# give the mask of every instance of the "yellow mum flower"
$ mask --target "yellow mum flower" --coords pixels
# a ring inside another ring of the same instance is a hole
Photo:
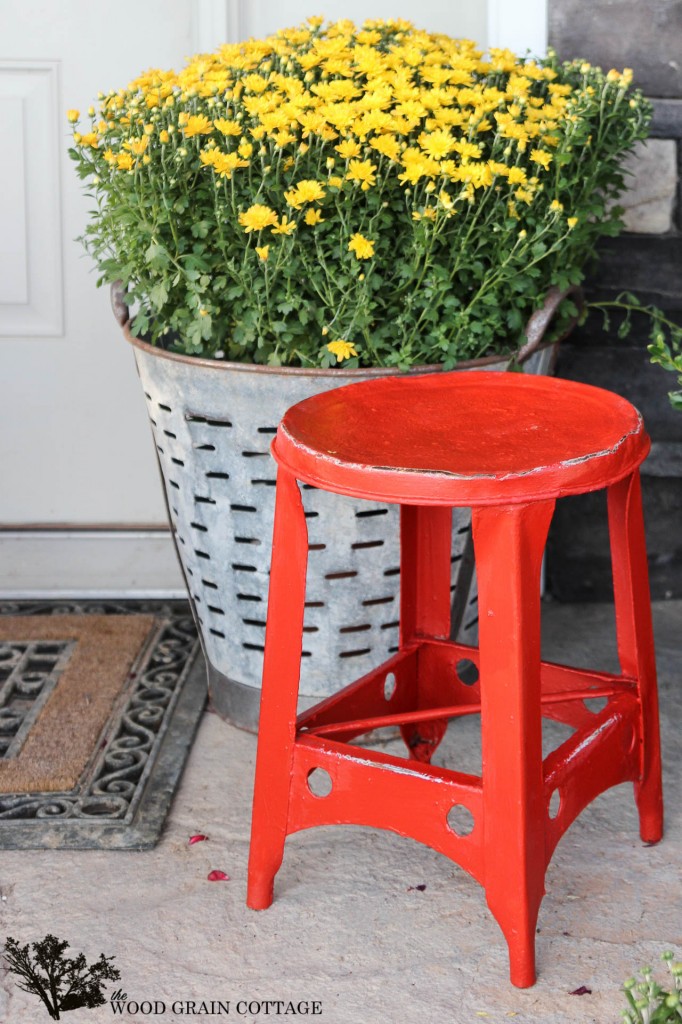
[[[361,152],[361,146],[354,140],[348,139],[334,147],[343,159],[350,159],[360,156]]]
[[[421,147],[428,155],[434,159],[439,160],[447,156],[452,149],[456,148],[455,141],[447,130],[439,130],[429,133],[424,133],[420,136],[419,141]],[[476,157],[479,151],[478,147],[474,147]]]
[[[373,164],[368,160],[362,161],[351,159],[348,171],[346,175],[347,180],[359,182],[363,191],[367,191],[370,187],[376,184],[376,175],[377,166]]]
[[[552,154],[544,150],[536,149],[532,149],[530,155],[531,159],[536,163],[540,164],[544,169],[548,168],[552,160]]]
[[[67,112],[67,118],[71,124],[78,122],[80,115],[80,111],[77,109],[68,109]]]
[[[323,221],[320,210],[311,208],[306,211],[304,219],[307,225],[313,226]]]
[[[187,138],[205,134],[210,134],[213,128],[212,123],[207,116],[203,115],[193,115],[189,116],[186,123],[183,128],[184,133]]]
[[[578,223],[578,218],[576,217],[571,217],[567,218],[567,225],[569,229],[573,229]]]
[[[559,201],[555,199],[550,204],[550,210],[557,212],[561,212],[563,209],[563,204]]]
[[[261,204],[254,204],[248,210],[243,213],[239,214],[239,222],[244,228],[246,234],[252,231],[260,231],[267,227],[276,226],[278,220],[277,215],[273,210],[266,206]]]
[[[261,261],[266,262],[268,258],[269,254],[270,246],[268,245],[258,247],[256,245],[255,250]]]
[[[80,135],[79,139],[76,140],[77,133],[74,134],[74,139],[79,142],[82,147],[89,146],[94,149],[97,149],[99,145],[99,135],[95,132],[91,132]]]
[[[335,341],[328,343],[326,347],[329,351],[337,357],[337,362],[341,362],[345,359],[358,355],[357,351],[353,343],[340,339]]]
[[[170,138],[168,131],[164,129],[159,134],[159,138],[162,143],[167,143]]]
[[[370,144],[371,148],[393,161],[397,161],[401,150],[400,144],[394,135],[383,135],[373,140]]]
[[[358,260],[371,258],[374,254],[374,242],[367,239],[360,233],[355,233],[351,238],[349,242],[348,249],[355,254]]]
[[[278,225],[274,226],[272,230],[273,234],[291,235],[296,229],[296,223],[293,221],[289,221],[285,214]]]
[[[129,153],[119,153],[116,159],[118,169],[125,170],[131,170],[133,167],[133,156]]]
[[[509,169],[507,176],[510,184],[523,185],[527,182],[527,177],[526,173],[522,168],[514,166]]]
[[[131,140],[123,144],[123,148],[137,156],[142,155],[146,150],[148,148],[149,140],[147,136],[141,137],[143,138]]]
[[[294,189],[291,189],[285,192],[285,197],[289,205],[297,209],[305,203],[311,203],[320,200],[324,197],[324,189],[318,181],[307,179],[298,182]]]
[[[242,129],[240,125],[234,121],[224,118],[216,118],[213,123],[215,127],[223,134],[227,136],[236,136],[241,135]]]
[[[245,159],[249,158],[253,152],[253,145],[245,140],[242,140],[238,148],[238,152],[241,157]]]

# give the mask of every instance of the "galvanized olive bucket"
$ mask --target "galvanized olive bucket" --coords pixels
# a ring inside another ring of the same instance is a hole
[[[268,447],[286,409],[307,397],[361,379],[391,374],[387,369],[325,370],[285,369],[188,357],[166,352],[131,336],[121,295],[114,292],[114,310],[128,340],[132,344],[150,418],[176,547],[205,653],[213,709],[235,724],[252,731],[257,727],[266,615],[276,472]],[[302,496],[308,522],[310,547],[301,681],[302,707],[314,703],[374,668],[398,649],[399,543],[398,507],[358,501],[303,485]],[[452,559],[453,629],[465,642],[477,642],[476,590],[468,509],[454,510]],[[529,341],[518,355],[528,372],[548,373],[551,369],[555,346],[538,347],[542,334],[564,294],[556,293],[526,330]],[[460,369],[506,370],[510,361],[493,358],[460,365]],[[440,372],[440,368],[424,367],[412,372]]]

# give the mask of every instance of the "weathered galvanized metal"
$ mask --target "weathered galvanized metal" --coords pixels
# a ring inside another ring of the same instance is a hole
[[[353,824],[385,829],[424,843],[459,864],[484,887],[488,905],[508,942],[511,983],[522,988],[534,985],[536,928],[547,868],[557,843],[582,810],[606,789],[633,781],[642,841],[655,844],[662,836],[663,814],[656,675],[639,473],[650,446],[639,411],[620,396],[575,382],[500,373],[452,374],[419,378],[379,379],[310,398],[287,411],[271,448],[278,467],[271,578],[252,824],[247,903],[257,911],[269,907],[287,836],[310,827]],[[316,566],[299,485],[365,500],[371,510],[379,502],[400,503],[399,649],[379,666],[297,717],[297,705],[306,597]],[[540,573],[546,538],[557,498],[602,489],[607,491],[620,672],[613,674],[541,661]],[[477,647],[450,640],[451,514],[463,506],[473,506],[473,535],[480,592],[480,638]],[[483,772],[477,775],[430,763],[452,717],[480,713]],[[409,758],[357,747],[357,738],[380,726],[400,727]],[[542,718],[570,725],[573,734],[543,758]]]
[[[211,698],[216,711],[242,727],[253,729],[257,726],[266,615],[276,472],[268,449],[286,409],[305,398],[352,382],[400,373],[383,368],[315,370],[267,367],[171,354],[132,337],[120,291],[113,290],[114,311],[133,347],[152,427],[177,549],[201,634],[209,672]],[[399,578],[398,508],[377,503],[375,507],[306,487],[303,497],[310,533],[311,571],[307,599],[301,692],[303,705],[326,695],[380,663],[397,649]],[[469,511],[460,509],[454,518],[451,581],[455,625],[462,639],[476,639],[476,587],[471,550]],[[529,323],[521,356],[528,372],[549,373],[554,347],[539,347],[547,324],[566,293],[555,292]],[[505,370],[510,362],[493,357],[464,364],[460,368]],[[440,372],[441,367],[419,367],[413,373]]]

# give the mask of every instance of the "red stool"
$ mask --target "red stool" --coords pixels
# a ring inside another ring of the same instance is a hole
[[[558,840],[581,811],[601,792],[628,779],[633,782],[643,840],[652,844],[661,838],[663,812],[655,666],[639,469],[651,446],[638,411],[615,393],[568,381],[493,372],[475,372],[373,380],[329,391],[297,404],[286,413],[271,448],[279,467],[249,870],[248,905],[256,910],[269,907],[287,835],[312,826],[351,823],[387,829],[418,840],[450,857],[484,886],[488,905],[508,940],[512,983],[522,988],[535,983],[535,929],[547,866]],[[399,651],[381,666],[296,718],[308,550],[307,531],[297,480],[329,491],[401,505],[401,599]],[[540,661],[540,571],[545,542],[556,498],[607,487],[620,675],[613,675]],[[479,649],[450,641],[451,509],[471,505],[479,592]],[[481,713],[482,778],[428,764],[450,717]],[[384,725],[399,725],[411,754],[411,761],[351,745],[352,738]],[[542,761],[541,717],[569,724],[575,733]],[[473,831],[462,836],[447,824],[450,810],[461,804],[473,815]],[[316,767],[331,777],[331,792],[323,798],[312,793],[307,780]],[[463,658],[476,663],[480,678],[476,685],[464,685],[455,671]],[[584,702],[596,696],[607,698],[606,707],[594,714]]]

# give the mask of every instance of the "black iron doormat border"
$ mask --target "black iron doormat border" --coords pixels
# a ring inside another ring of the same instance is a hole
[[[0,794],[0,849],[150,849],[158,841],[175,789],[179,781],[206,699],[206,668],[187,601],[0,601],[0,615],[29,616],[148,614],[156,616],[155,634],[140,658],[98,741],[98,747],[75,788],[67,792]]]

